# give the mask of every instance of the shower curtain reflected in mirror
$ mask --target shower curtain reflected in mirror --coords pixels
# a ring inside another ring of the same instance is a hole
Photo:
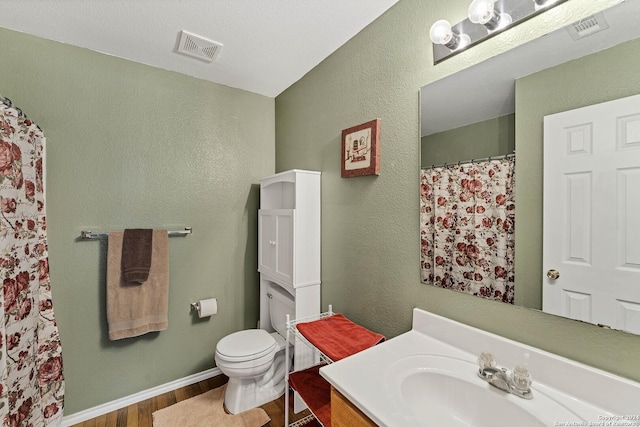
[[[420,213],[421,235],[421,281],[430,284],[486,298],[514,304],[514,215],[515,211],[514,192],[515,156],[509,156],[504,159],[439,166],[421,170],[421,190]]]
[[[45,138],[40,128],[16,108],[12,107],[10,101],[0,95],[0,268],[2,284],[0,311],[2,315],[0,322],[0,422],[5,426],[39,426],[60,425],[63,411],[64,385],[62,370],[62,350],[52,304],[49,274],[44,196],[44,160]]]

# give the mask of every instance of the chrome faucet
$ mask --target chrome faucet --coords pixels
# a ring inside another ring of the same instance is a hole
[[[479,355],[478,361],[479,369],[478,376],[499,389],[525,399],[533,399],[531,388],[531,377],[526,364],[519,364],[510,374],[506,368],[497,368],[495,361],[491,353],[484,352]]]

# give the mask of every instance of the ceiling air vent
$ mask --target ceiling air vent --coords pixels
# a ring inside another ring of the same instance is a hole
[[[568,26],[567,29],[574,40],[578,40],[603,30],[610,28],[602,12],[594,15],[587,17]]]
[[[213,62],[219,54],[223,46],[222,44],[216,42],[188,32],[183,30],[181,33],[178,45],[177,52],[208,62]]]

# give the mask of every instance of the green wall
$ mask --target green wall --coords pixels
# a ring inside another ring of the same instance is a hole
[[[275,172],[274,99],[184,76],[83,49],[0,29],[0,91],[39,124],[47,137],[47,203],[50,264],[54,305],[62,341],[66,388],[65,411],[67,415],[211,368],[216,342],[226,334],[256,325],[258,317],[257,235],[258,179]],[[192,225],[193,235],[169,239],[170,265],[169,330],[111,343],[107,336],[105,306],[105,276],[106,242],[77,240],[81,229],[97,231],[138,227],[179,229]],[[190,314],[189,303],[206,297],[218,297],[219,314],[201,321]]]
[[[543,117],[547,115],[599,103],[640,93],[640,75],[637,71],[640,67],[640,39],[636,39],[607,50],[516,80],[516,148],[518,155],[516,159],[516,183],[526,182],[528,185],[516,185],[517,224],[526,224],[526,227],[516,227],[516,274],[520,287],[524,292],[516,293],[516,303],[532,307],[542,307],[542,294],[541,285],[543,278],[542,251],[543,187]]]
[[[426,167],[446,163],[451,163],[507,154],[511,154],[515,148],[515,114],[509,114],[503,116],[429,135],[421,138],[421,166]]]
[[[428,33],[430,24],[439,18],[457,22],[463,18],[468,6],[467,0],[442,1],[400,0],[395,6],[283,93],[276,98],[276,169],[280,171],[295,167],[322,170],[322,302],[358,322],[391,337],[411,328],[411,309],[416,307],[640,381],[640,364],[636,361],[640,350],[640,337],[544,314],[534,310],[481,299],[419,283],[419,198],[418,173],[420,165],[419,107],[418,98],[419,87],[495,54],[518,38],[535,36],[532,31],[553,24],[556,28],[586,16],[588,7],[600,7],[614,3],[594,0],[572,0],[515,28],[436,66],[432,65]],[[381,118],[381,175],[344,179],[340,177],[340,136],[342,130],[375,118]],[[516,255],[533,243],[525,238],[517,240]],[[518,280],[537,280],[538,273],[526,279],[516,270]],[[518,228],[530,226],[526,220],[517,219]],[[522,203],[516,210],[518,216],[529,205]],[[533,242],[541,239],[537,232],[531,236]],[[525,155],[518,149],[518,159],[526,159]]]
[[[429,24],[441,18],[457,23],[465,15],[469,0],[434,1],[402,0],[275,100],[82,49],[0,29],[0,93],[12,99],[44,129],[48,142],[47,211],[53,297],[64,350],[67,415],[212,367],[215,342],[228,333],[255,325],[258,315],[256,260],[258,179],[277,171],[296,168],[322,171],[323,308],[329,303],[352,319],[392,337],[411,328],[411,308],[419,307],[640,381],[640,338],[421,284],[419,280],[418,181],[420,154],[418,89],[424,85],[523,42],[514,34],[540,35],[619,0],[573,0],[434,67],[428,41]],[[195,230],[192,236],[170,239],[171,292],[169,330],[115,343],[107,340],[104,301],[106,243],[76,240],[81,229],[100,231],[129,227],[179,228],[189,225]],[[382,119],[381,176],[340,179],[340,134],[343,129],[378,117]],[[215,295],[219,301],[219,314],[208,320],[195,320],[189,312],[189,302]],[[519,241],[518,251],[540,239],[535,232],[531,240]]]

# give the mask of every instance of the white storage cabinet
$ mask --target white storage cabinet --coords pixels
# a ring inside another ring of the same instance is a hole
[[[295,169],[273,175],[260,180],[260,206],[258,218],[258,270],[260,274],[260,327],[273,332],[269,316],[267,287],[270,282],[279,284],[295,298],[295,318],[320,315],[321,253],[321,239],[320,172]],[[318,363],[318,357],[303,343],[296,341],[294,347],[294,364],[296,369],[307,367]],[[294,401],[296,413],[305,408],[304,404],[297,396]]]

